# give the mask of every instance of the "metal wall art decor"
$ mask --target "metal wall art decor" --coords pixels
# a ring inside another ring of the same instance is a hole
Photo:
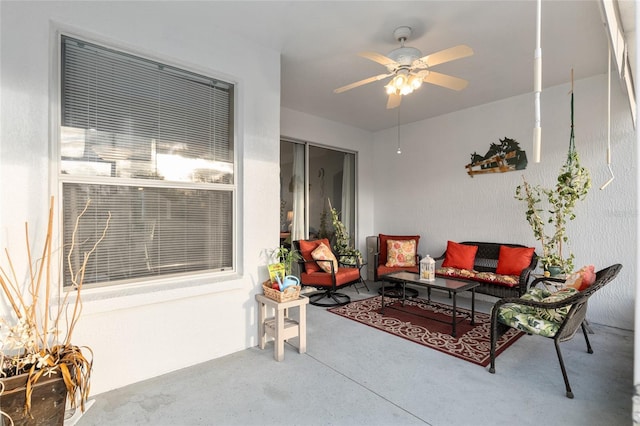
[[[501,173],[525,169],[527,165],[526,151],[520,149],[518,142],[513,139],[506,137],[500,140],[500,144],[491,143],[489,149],[483,157],[475,152],[471,156],[471,162],[465,166],[468,174],[472,177],[477,174],[496,173]]]

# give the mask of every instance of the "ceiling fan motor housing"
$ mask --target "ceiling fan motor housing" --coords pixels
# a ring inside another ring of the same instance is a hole
[[[397,41],[401,43],[401,47],[393,50],[386,56],[396,62],[400,67],[387,66],[388,70],[391,72],[412,66],[413,62],[417,59],[422,57],[421,51],[412,47],[405,47],[404,42],[410,37],[412,30],[409,26],[402,26],[394,29],[394,36]]]
[[[414,61],[415,60],[422,57],[421,51],[415,48],[411,47],[402,47],[395,49],[386,56],[402,66],[411,66]],[[394,67],[388,67],[389,71],[393,71]]]

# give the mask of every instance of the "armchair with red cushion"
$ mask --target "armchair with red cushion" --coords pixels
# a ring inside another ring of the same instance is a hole
[[[303,286],[314,287],[319,290],[308,295],[310,304],[318,306],[339,306],[347,304],[351,301],[348,295],[338,292],[338,289],[363,282],[360,273],[360,264],[355,267],[341,267],[339,260],[333,253],[328,238],[318,240],[303,240],[293,241],[294,249],[301,253],[301,258],[298,262],[300,269],[300,281]]]
[[[419,273],[419,268],[420,256],[418,253],[419,235],[395,235],[379,234],[377,240],[377,249],[374,255],[374,281],[385,281],[384,276],[391,273],[403,271]],[[396,289],[395,286],[390,289],[385,286],[385,295],[393,297]],[[415,292],[413,296],[417,295],[416,289],[406,289],[407,294]]]

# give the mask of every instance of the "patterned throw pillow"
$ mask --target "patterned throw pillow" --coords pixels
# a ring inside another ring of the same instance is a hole
[[[536,313],[540,318],[558,323],[562,322],[569,311],[571,306],[565,306],[560,308],[554,309],[536,308]],[[541,300],[543,302],[556,302],[561,301],[579,292],[578,290],[572,287],[567,287],[549,295]]]
[[[416,240],[387,240],[387,262],[385,266],[390,267],[411,267],[416,266]]]
[[[390,240],[415,240],[416,244],[416,253],[419,246],[420,236],[418,235],[397,235],[379,234],[378,239],[379,237],[378,250],[379,248],[378,264],[379,266],[386,265],[388,254],[387,250],[388,246],[387,242]]]
[[[338,263],[336,258],[330,249],[324,243],[320,243],[317,248],[312,251],[311,255],[321,269],[325,272],[330,273],[331,271],[331,263],[325,260],[331,260],[333,263],[333,268],[337,273],[338,267]],[[322,260],[319,263],[318,260]]]

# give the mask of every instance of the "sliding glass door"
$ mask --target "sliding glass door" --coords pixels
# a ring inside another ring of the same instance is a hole
[[[356,153],[326,148],[302,142],[282,140],[280,154],[281,200],[280,211],[280,229],[281,243],[287,245],[293,240],[302,239],[327,238],[333,242],[334,231],[331,218],[331,208],[335,208],[350,235],[354,240],[356,231]]]

